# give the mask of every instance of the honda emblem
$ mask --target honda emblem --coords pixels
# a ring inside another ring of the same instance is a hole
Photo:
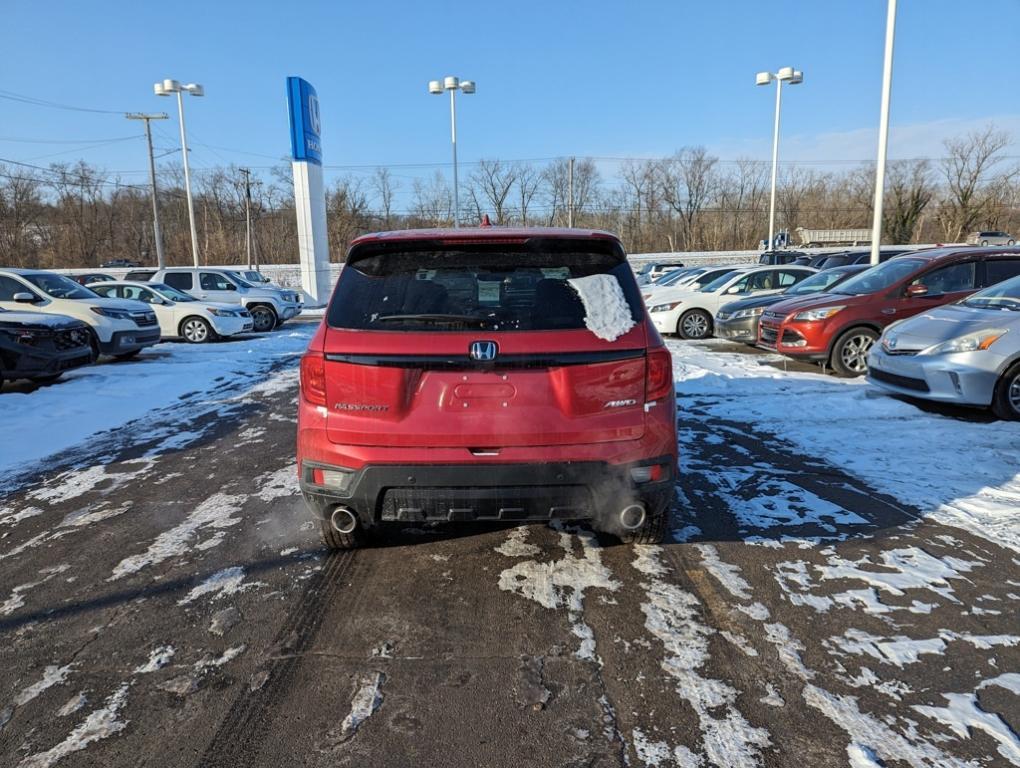
[[[498,348],[495,341],[476,341],[471,343],[469,350],[469,355],[472,360],[489,362],[495,360]]]

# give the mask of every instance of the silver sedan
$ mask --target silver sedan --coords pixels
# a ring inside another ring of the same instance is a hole
[[[872,383],[890,392],[917,398],[991,408],[999,418],[1020,420],[1020,276],[983,290],[956,304],[946,305],[917,316],[890,325],[869,353],[867,379]]]

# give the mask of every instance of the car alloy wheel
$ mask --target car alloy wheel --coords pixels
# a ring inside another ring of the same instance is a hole
[[[251,312],[255,332],[265,332],[270,331],[276,326],[276,317],[274,312],[266,307],[254,307]]]
[[[689,339],[701,339],[708,335],[709,329],[709,323],[708,319],[704,313],[699,311],[692,311],[685,314],[681,321],[681,335]]]
[[[1016,416],[1020,419],[1020,372],[1019,370],[1008,384],[1007,395],[1007,401]]]
[[[189,343],[202,343],[208,341],[210,334],[210,330],[208,324],[202,318],[189,318],[184,323],[182,327],[182,335]]]
[[[875,341],[874,337],[869,334],[860,333],[852,336],[843,343],[840,352],[840,358],[845,369],[857,374],[864,374],[867,369],[867,356]]]

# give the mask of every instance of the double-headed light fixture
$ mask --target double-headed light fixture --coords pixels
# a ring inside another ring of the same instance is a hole
[[[474,80],[461,80],[455,76],[448,76],[443,80],[431,80],[428,84],[429,93],[435,95],[442,95],[445,91],[449,91],[450,95],[451,127],[451,136],[453,163],[454,223],[454,227],[459,227],[460,223],[459,197],[456,136],[456,93],[459,89],[465,94],[474,94],[476,89]]]
[[[791,67],[780,68],[777,73],[765,72],[756,73],[756,86],[767,86],[774,81],[776,85],[776,94],[772,159],[770,212],[769,217],[769,229],[767,250],[774,250],[774,229],[779,137],[782,87],[784,82],[793,85],[803,83],[803,73]]]
[[[192,246],[194,266],[199,267],[199,256],[198,241],[191,187],[183,103],[183,93],[187,92],[194,96],[204,96],[203,86],[195,83],[183,84],[170,78],[154,84],[154,93],[159,96],[177,95],[185,182]]]

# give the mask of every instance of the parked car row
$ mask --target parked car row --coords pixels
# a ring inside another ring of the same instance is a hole
[[[95,362],[102,354],[125,360],[163,339],[181,339],[194,344],[252,331],[267,332],[302,312],[300,294],[261,281],[256,285],[243,278],[240,271],[221,268],[174,268],[144,271],[145,280],[117,280],[106,274],[90,272],[71,277],[43,270],[0,268],[0,382],[18,378],[52,381],[68,370]]]

